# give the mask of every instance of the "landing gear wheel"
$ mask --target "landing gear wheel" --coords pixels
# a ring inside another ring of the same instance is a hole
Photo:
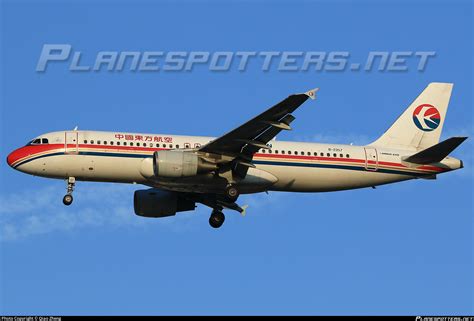
[[[73,198],[72,193],[74,189],[75,185],[75,177],[68,177],[67,182],[67,193],[63,198],[63,204],[67,206],[71,205],[73,201]]]
[[[73,199],[72,195],[68,194],[63,197],[63,204],[67,206],[71,205],[73,201]]]
[[[231,185],[230,185],[226,188],[225,193],[225,194],[228,200],[232,202],[235,202],[239,196],[239,192],[237,188],[235,186]]]
[[[225,221],[225,217],[223,213],[220,211],[218,211],[214,210],[211,215],[209,219],[209,224],[214,228],[220,228],[224,222]]]

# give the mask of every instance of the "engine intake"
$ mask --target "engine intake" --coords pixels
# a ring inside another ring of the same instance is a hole
[[[154,175],[158,177],[188,177],[203,173],[209,172],[214,170],[218,167],[214,164],[206,161],[193,152],[174,150],[163,150],[161,151],[156,151],[153,156],[153,167]]]
[[[137,190],[134,194],[134,210],[136,215],[146,217],[160,217],[173,216],[178,212],[194,210],[195,208],[195,202],[183,198],[179,193],[160,190],[151,188],[147,190]]]

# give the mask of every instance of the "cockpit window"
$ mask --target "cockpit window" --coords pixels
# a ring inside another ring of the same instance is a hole
[[[49,142],[47,138],[38,138],[34,139],[32,141],[28,142],[26,146],[33,145],[46,144],[50,143]]]

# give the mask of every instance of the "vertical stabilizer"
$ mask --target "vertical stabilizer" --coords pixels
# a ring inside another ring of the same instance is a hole
[[[385,147],[405,149],[413,149],[418,150],[425,149],[438,143],[440,138],[450,98],[453,85],[452,83],[430,83],[383,135],[370,145]]]

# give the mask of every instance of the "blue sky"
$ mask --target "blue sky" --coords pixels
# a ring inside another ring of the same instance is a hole
[[[377,188],[324,194],[275,193],[242,197],[242,203],[250,205],[245,219],[230,211],[223,229],[213,231],[208,225],[209,208],[200,206],[196,212],[158,220],[135,217],[132,206],[134,186],[94,183],[78,183],[73,206],[66,208],[60,202],[65,191],[64,182],[29,176],[13,170],[3,161],[0,170],[0,314],[470,314],[474,313],[473,214],[472,3],[467,1],[401,1],[397,2],[289,1],[272,2],[152,1],[66,1],[1,1],[1,152],[3,160],[9,152],[41,133],[75,128],[105,130],[219,136],[292,93],[320,86],[318,99],[297,111],[293,131],[279,135],[278,139],[366,144],[383,132],[430,81],[455,82],[442,138],[458,135],[472,136],[452,155],[464,159],[465,169],[441,176],[435,181],[416,180]],[[65,43],[84,53],[84,62],[91,62],[98,51],[349,51],[352,58],[363,60],[369,51],[436,51],[425,71],[389,72],[293,72],[263,71],[251,65],[246,71],[213,72],[199,67],[190,72],[69,72],[67,63],[50,64],[46,73],[34,72],[43,44],[47,43]]]

